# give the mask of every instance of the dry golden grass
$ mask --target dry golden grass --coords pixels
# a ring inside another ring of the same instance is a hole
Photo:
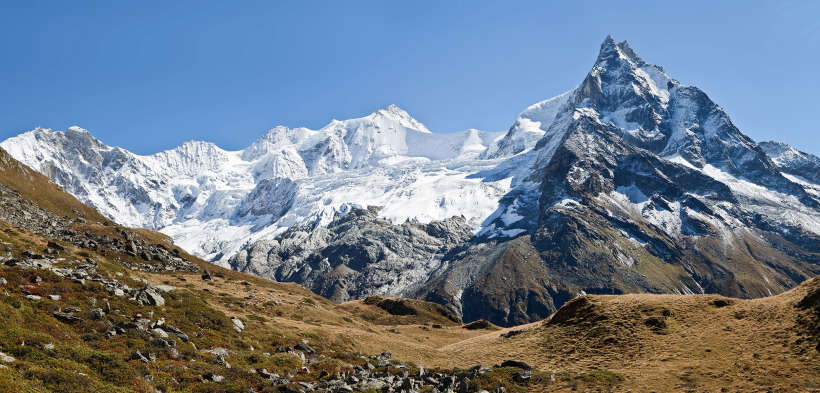
[[[447,327],[457,327],[461,325],[457,316],[449,312],[442,306],[438,304],[419,300],[373,296],[365,299],[346,302],[341,304],[341,308],[375,325],[424,325],[430,327],[436,324],[436,329]],[[392,313],[385,309],[397,305]],[[402,311],[411,311],[403,315]]]
[[[209,302],[226,313],[248,319],[255,313],[267,319],[266,325],[286,331],[305,332],[346,343],[353,349],[370,355],[389,349],[398,358],[429,367],[466,368],[480,363],[487,367],[511,358],[526,361],[541,371],[559,374],[555,382],[530,386],[533,391],[568,391],[603,386],[614,391],[720,391],[723,387],[731,391],[810,391],[820,388],[820,361],[817,350],[793,344],[799,338],[798,313],[795,304],[807,292],[803,286],[775,297],[752,300],[731,299],[714,295],[643,295],[587,296],[588,305],[565,323],[540,322],[498,331],[470,331],[454,325],[435,330],[419,319],[418,324],[399,323],[392,325],[374,324],[372,314],[384,311],[360,301],[337,305],[316,296],[298,285],[260,280],[250,285],[242,284],[243,273],[230,272],[231,277],[217,278],[212,282],[203,281],[196,275],[188,275],[188,289],[195,291],[221,292],[240,298],[253,295],[253,299],[238,307],[230,307],[210,296]],[[584,384],[584,379],[566,376],[593,375],[598,370],[625,377],[622,382]],[[160,274],[144,276],[157,284],[169,276]],[[514,330],[526,330],[508,339],[500,335]],[[661,329],[646,320],[654,319],[665,322]],[[279,306],[264,307],[274,300]],[[307,305],[305,298],[314,300]]]
[[[507,339],[501,338],[496,332],[453,344],[441,350],[463,354],[460,358],[454,356],[455,365],[467,366],[470,362],[465,359],[484,359],[488,364],[510,358],[525,360],[543,371],[579,374],[599,370],[607,370],[623,375],[625,380],[611,388],[615,391],[722,391],[820,391],[820,357],[814,346],[794,344],[800,336],[795,303],[805,295],[807,284],[778,296],[752,300],[730,299],[713,295],[645,295],[589,296],[590,309],[581,312],[580,319],[566,324],[540,322],[526,326],[526,332]],[[570,391],[574,383],[559,383],[543,386],[544,391]],[[666,322],[666,328],[654,330],[645,323],[651,318],[657,318]],[[723,301],[731,303],[720,308],[714,304]],[[818,286],[820,279],[814,278],[813,285]]]
[[[212,266],[208,269],[216,274],[212,281],[203,281],[198,274],[158,274],[134,273],[154,284],[169,284],[198,293],[214,307],[228,315],[261,324],[288,337],[306,333],[329,342],[340,344],[348,349],[367,354],[378,354],[385,350],[391,351],[396,358],[424,365],[444,365],[450,362],[450,353],[440,351],[441,347],[484,334],[487,330],[467,330],[452,322],[445,326],[440,316],[431,322],[420,318],[416,321],[402,320],[392,326],[373,323],[370,319],[385,321],[395,317],[376,307],[353,302],[341,305],[329,301],[296,284],[275,282]],[[437,306],[426,302],[412,301],[432,309]],[[433,328],[432,324],[441,324],[442,328]],[[187,281],[181,281],[175,277],[183,277]],[[259,322],[260,316],[265,322]]]

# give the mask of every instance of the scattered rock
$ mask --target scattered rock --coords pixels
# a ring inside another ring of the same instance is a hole
[[[102,320],[105,316],[105,312],[100,308],[95,308],[90,311],[91,319],[96,320]]]
[[[303,343],[299,343],[295,348],[304,352],[308,354],[313,354],[317,352],[313,349],[313,348],[308,345]]]
[[[243,322],[239,319],[235,317],[231,317],[231,322],[232,320],[234,330],[235,330],[239,333],[241,333],[245,328],[245,326]]]
[[[152,335],[159,338],[164,339],[170,338],[169,337],[168,333],[164,330],[160,328],[155,328],[151,330]]]
[[[0,362],[9,363],[16,361],[17,360],[13,357],[9,355],[2,352],[0,352]]]
[[[135,297],[138,302],[143,305],[158,306],[162,306],[166,303],[164,299],[159,292],[159,290],[150,285],[146,286],[138,291]]]
[[[63,322],[71,324],[83,321],[83,319],[76,316],[70,313],[54,312],[53,315],[55,318]]]
[[[35,295],[26,295],[25,298],[29,300],[36,301],[41,300],[42,298],[41,296]]]
[[[514,374],[513,375],[513,380],[516,382],[520,383],[524,383],[528,382],[531,378],[531,372],[527,371],[521,371],[523,372],[518,372]]]
[[[130,360],[136,360],[141,361],[147,364],[148,363],[150,362],[148,358],[141,353],[141,352],[137,350],[132,355],[129,359]]]

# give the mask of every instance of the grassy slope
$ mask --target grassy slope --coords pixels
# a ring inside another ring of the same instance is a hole
[[[725,386],[730,391],[754,391],[760,388],[772,391],[812,391],[820,389],[820,349],[817,336],[807,336],[802,319],[817,322],[817,317],[795,306],[812,290],[820,295],[820,278],[815,278],[779,296],[750,300],[732,299],[714,295],[643,295],[587,296],[583,305],[574,310],[571,305],[583,302],[576,299],[555,314],[571,317],[560,323],[549,320],[503,331],[526,330],[521,334],[505,339],[494,333],[456,343],[442,350],[461,353],[468,359],[480,358],[492,362],[514,357],[536,364],[543,371],[576,375],[602,370],[622,375],[625,380],[614,384],[614,390],[653,391],[718,391]],[[543,390],[570,391],[577,380],[558,382]],[[663,321],[666,327],[659,328],[657,321]]]

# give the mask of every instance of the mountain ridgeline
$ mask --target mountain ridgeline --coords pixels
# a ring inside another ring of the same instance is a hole
[[[660,67],[644,62],[628,44],[606,37],[590,72],[570,91],[525,109],[507,132],[466,131],[449,134],[435,134],[400,108],[391,106],[359,119],[335,120],[319,130],[277,127],[242,151],[227,151],[207,142],[190,142],[171,150],[145,157],[104,144],[77,126],[64,132],[36,129],[0,143],[15,158],[46,175],[70,193],[118,223],[162,231],[187,250],[226,267],[281,281],[297,282],[338,303],[375,295],[409,297],[440,303],[466,322],[484,318],[504,327],[543,319],[579,294],[666,293],[681,294],[712,293],[745,298],[769,296],[787,290],[820,273],[820,159],[779,142],[756,143],[734,125],[726,112],[697,87],[681,85]]]

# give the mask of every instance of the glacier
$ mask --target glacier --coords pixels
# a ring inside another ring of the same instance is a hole
[[[170,236],[186,250],[210,260],[223,261],[246,245],[267,238],[272,238],[294,225],[321,226],[354,208],[381,206],[381,216],[396,224],[411,220],[424,223],[462,215],[477,232],[486,218],[496,210],[500,198],[511,190],[512,175],[500,176],[497,166],[510,155],[485,156],[488,149],[496,150],[507,132],[489,132],[472,129],[454,133],[433,133],[397,106],[392,105],[361,118],[332,122],[320,129],[275,127],[242,151],[227,151],[211,143],[195,141],[187,142],[174,149],[151,155],[138,155],[121,148],[108,146],[80,127],[71,127],[64,131],[39,128],[3,141],[0,145],[19,160],[54,179],[68,191],[120,224],[158,230]],[[532,149],[536,140],[529,138],[518,142],[523,150]]]

